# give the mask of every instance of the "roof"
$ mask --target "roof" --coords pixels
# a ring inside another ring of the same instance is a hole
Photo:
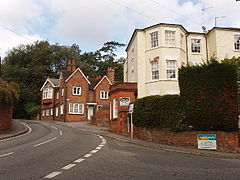
[[[48,82],[50,83],[52,87],[58,87],[59,85],[59,79],[49,78],[47,78],[47,79],[41,88],[40,91],[42,91],[45,86]]]
[[[66,82],[78,71],[79,71],[88,83],[91,84],[89,80],[88,79],[80,69],[81,68],[77,68],[65,81]]]
[[[210,30],[209,30],[207,34],[209,34],[211,32],[216,29],[229,30],[233,30],[240,31],[240,28],[226,27],[214,27]]]
[[[107,81],[108,81],[111,86],[112,84],[111,82],[106,75],[96,84],[96,85],[93,90],[95,90],[99,84],[104,80],[102,79],[107,79]]]
[[[90,90],[94,90],[94,88],[98,83],[101,79],[91,78],[89,78],[90,83],[91,83],[89,87]]]
[[[66,70],[62,70],[60,75],[60,79],[61,77],[64,81],[73,73],[70,71]]]

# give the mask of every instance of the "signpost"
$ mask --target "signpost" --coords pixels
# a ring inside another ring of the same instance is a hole
[[[198,145],[198,149],[217,149],[216,136],[216,134],[199,134],[197,135]]]
[[[129,108],[130,118],[131,132],[131,138],[133,138],[133,124],[132,115],[134,108],[134,104],[130,104]]]

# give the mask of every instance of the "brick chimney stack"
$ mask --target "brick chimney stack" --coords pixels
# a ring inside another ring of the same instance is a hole
[[[108,67],[107,70],[107,74],[106,75],[111,82],[114,83],[115,79],[115,71],[112,67]]]
[[[68,60],[67,67],[67,71],[69,71],[74,72],[76,69],[76,61],[74,60]]]

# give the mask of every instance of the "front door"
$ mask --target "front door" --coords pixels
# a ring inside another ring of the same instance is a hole
[[[92,119],[91,118],[92,115],[93,117],[93,114],[94,106],[90,105],[88,107],[88,120]]]

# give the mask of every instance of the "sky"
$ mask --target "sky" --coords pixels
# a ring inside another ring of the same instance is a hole
[[[128,44],[134,29],[139,29],[160,23],[168,23],[181,24],[189,31],[202,32],[201,26],[203,25],[210,29],[215,26],[215,17],[217,17],[217,26],[222,27],[235,27],[240,28],[240,1],[232,0],[0,0],[0,56],[4,58],[9,50],[22,44],[29,44],[39,40],[47,40],[51,43],[56,44],[67,45],[78,44],[82,52],[87,52],[94,51],[102,47],[103,43],[109,41],[119,41],[117,42]],[[125,48],[122,48],[117,51],[119,57],[126,57]]]

